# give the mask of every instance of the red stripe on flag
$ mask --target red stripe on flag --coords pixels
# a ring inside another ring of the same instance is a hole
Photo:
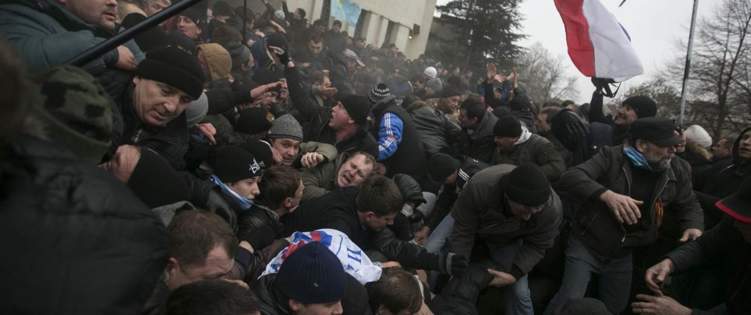
[[[594,48],[589,33],[589,25],[583,11],[583,4],[585,0],[554,0],[556,7],[560,14],[565,27],[568,50],[569,55],[576,67],[586,76],[595,77],[595,69]]]

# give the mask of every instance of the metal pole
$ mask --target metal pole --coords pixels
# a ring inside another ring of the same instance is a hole
[[[247,0],[244,0],[243,5],[243,15],[242,34],[242,43],[243,45],[247,45],[247,41],[246,36],[247,28],[246,23],[247,25]]]
[[[137,25],[117,34],[110,38],[88,49],[65,63],[80,67],[99,57],[103,54],[123,44],[142,32],[161,23],[182,11],[204,0],[185,0],[177,2],[171,6],[150,17],[148,17]]]
[[[688,45],[687,50],[686,61],[684,71],[681,94],[680,103],[680,108],[679,125],[682,127],[684,124],[685,109],[686,101],[686,88],[689,77],[690,69],[691,57],[696,19],[698,8],[698,4],[699,0],[694,0],[693,10],[692,14],[690,30]]]

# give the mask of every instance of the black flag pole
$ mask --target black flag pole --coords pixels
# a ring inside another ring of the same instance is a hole
[[[80,67],[99,57],[103,54],[123,44],[142,32],[149,28],[154,27],[166,20],[172,17],[203,0],[184,0],[175,3],[171,6],[144,20],[133,27],[121,32],[106,40],[88,49],[65,63]]]

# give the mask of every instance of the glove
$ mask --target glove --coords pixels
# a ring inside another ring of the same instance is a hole
[[[468,265],[468,259],[464,256],[449,252],[448,254],[441,254],[439,264],[440,262],[439,268],[441,272],[446,273],[452,276],[459,276],[467,269]]]

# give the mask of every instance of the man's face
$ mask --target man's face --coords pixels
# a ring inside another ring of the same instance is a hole
[[[747,131],[741,136],[740,141],[738,144],[738,154],[740,158],[748,160],[751,159],[751,131]]]
[[[308,43],[308,47],[312,55],[317,56],[320,54],[323,48],[323,43],[322,41],[316,42],[312,40],[311,39]]]
[[[339,315],[343,314],[343,308],[340,301],[336,301],[338,302],[323,304],[303,304],[294,302],[290,303],[290,308],[295,315]]]
[[[681,142],[677,145],[674,148],[674,152],[677,153],[681,153],[685,152],[686,148],[686,136],[681,134],[676,131],[673,133],[681,139]]]
[[[722,138],[710,148],[712,152],[714,157],[719,159],[721,158],[725,158],[731,155],[732,153],[729,140],[724,138]]]
[[[497,136],[493,138],[498,149],[502,152],[509,152],[513,151],[514,145],[519,138],[517,137],[499,137]]]
[[[735,220],[734,223],[735,228],[740,232],[743,237],[743,238],[747,243],[751,244],[751,224],[743,223],[739,221]]]
[[[512,214],[517,218],[524,221],[528,221],[532,215],[538,213],[542,211],[544,207],[544,204],[539,206],[533,207],[528,206],[515,202],[509,198],[508,201]]]
[[[114,30],[117,17],[117,10],[118,4],[116,0],[58,0],[66,9],[74,15],[80,18],[86,23],[101,27],[108,30]]]
[[[332,27],[332,31],[337,32],[341,32],[341,24],[333,24]]]
[[[133,94],[133,104],[138,117],[144,123],[150,126],[164,126],[177,117],[181,115],[191,100],[185,93],[175,88],[163,83],[137,77],[134,80],[135,88]]]
[[[217,245],[209,252],[205,261],[200,265],[184,265],[174,258],[170,258],[168,262],[167,269],[168,276],[166,283],[169,289],[173,290],[181,286],[202,280],[217,279],[222,278],[231,271],[234,265],[234,260],[221,245]]]
[[[299,152],[300,141],[294,139],[286,138],[279,138],[271,141],[272,146],[272,150],[276,152],[275,156],[278,156],[282,159],[276,162],[282,165],[288,166],[292,166],[293,163]]]
[[[256,196],[260,194],[260,190],[258,184],[262,178],[258,177],[253,177],[234,182],[229,185],[230,188],[241,196],[253,200]]]
[[[652,167],[659,170],[662,169],[666,169],[669,165],[671,159],[675,153],[675,146],[666,146],[668,147],[659,146],[650,142],[641,140],[637,140],[638,144],[637,143],[638,148]]]
[[[461,96],[452,96],[447,98],[449,107],[453,110],[455,111],[459,109],[459,104],[461,100]]]
[[[356,154],[343,163],[337,173],[336,183],[339,188],[358,186],[360,184],[373,172],[374,164],[367,159],[363,154]]]
[[[626,105],[621,105],[618,109],[616,113],[615,120],[615,124],[621,126],[626,126],[631,124],[639,118],[636,113],[630,106]]]
[[[466,128],[471,129],[475,128],[479,122],[479,118],[476,117],[470,118],[467,114],[465,110],[461,110],[460,112],[459,121],[462,128]]]
[[[364,40],[359,39],[355,41],[355,47],[359,49],[365,48],[366,45]]]
[[[153,15],[163,10],[171,5],[171,1],[169,0],[149,0],[151,1],[146,1],[146,3],[143,9],[145,13],[149,16]]]
[[[546,132],[550,131],[551,127],[549,123],[548,125],[547,118],[548,120],[548,114],[546,113],[541,113],[537,115],[537,117],[536,122],[538,131],[542,132]]]
[[[365,219],[365,224],[368,229],[375,232],[381,231],[389,225],[393,225],[395,217],[396,217],[397,213],[390,214],[382,216],[378,216],[373,212],[367,212]]]
[[[331,109],[331,117],[328,126],[335,130],[339,130],[351,124],[354,124],[354,122],[351,118],[341,102],[339,102]]]
[[[186,16],[179,16],[177,26],[179,31],[189,38],[195,40],[197,40],[202,32],[201,28],[190,18]]]

